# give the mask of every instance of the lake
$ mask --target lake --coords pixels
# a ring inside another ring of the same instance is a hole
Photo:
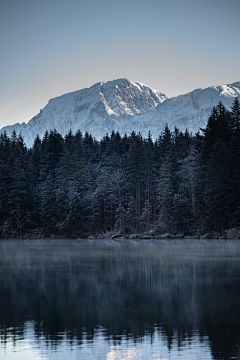
[[[240,359],[240,241],[192,240],[64,240],[0,240],[0,359],[34,360],[47,359],[98,359],[115,360],[144,359],[165,360]]]

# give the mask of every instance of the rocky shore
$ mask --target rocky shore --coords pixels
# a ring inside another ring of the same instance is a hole
[[[215,239],[219,240],[230,239],[240,239],[240,228],[232,228],[228,229],[223,233],[213,231],[203,234],[185,235],[182,233],[172,234],[174,233],[165,233],[161,234],[155,233],[151,230],[146,233],[136,233],[128,235],[114,232],[115,231],[104,233],[100,233],[95,235],[91,234],[85,234],[78,238],[79,240],[88,238],[89,239],[113,239],[111,240],[118,239],[140,239],[144,240],[157,239],[161,240],[176,239],[196,240],[199,239]],[[47,235],[42,229],[36,229],[28,233],[18,237],[20,239],[56,239],[71,238],[71,236],[60,236],[56,234],[51,234]]]
[[[99,239],[103,238],[120,239],[141,239],[145,240],[150,239],[189,239],[189,240],[194,239],[217,239],[221,240],[226,239],[240,239],[240,229],[236,228],[232,228],[227,230],[223,233],[212,231],[202,235],[201,234],[195,235],[184,235],[183,233],[171,234],[173,233],[155,234],[150,232],[148,233],[139,234],[137,233],[129,235],[110,233],[103,234],[95,236],[91,235],[87,238],[90,239]]]

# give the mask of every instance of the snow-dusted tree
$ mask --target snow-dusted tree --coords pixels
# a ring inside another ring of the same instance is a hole
[[[111,230],[112,227],[115,221],[114,216],[115,218],[116,201],[116,197],[114,202],[114,195],[115,195],[110,185],[110,169],[107,167],[103,167],[99,169],[99,173],[97,176],[96,180],[96,184],[97,186],[95,191],[96,201],[98,202],[100,209],[100,214],[102,225],[103,230]]]
[[[210,156],[207,168],[205,172],[205,189],[203,195],[203,200],[205,207],[205,211],[203,221],[206,229],[210,228],[214,230],[223,232],[228,227],[228,220],[232,211],[232,202],[234,200],[231,188],[232,188],[231,179],[231,169],[229,161],[231,157],[230,152],[226,143],[220,141],[216,141],[212,149],[212,153]]]
[[[12,145],[11,141],[5,132],[4,134],[1,134],[0,139],[0,204],[1,202],[0,211],[0,225],[3,225],[5,221],[8,216],[8,208],[7,203],[8,205],[9,183],[10,171],[9,160],[11,159],[11,155]]]
[[[195,210],[195,176],[197,164],[197,155],[196,150],[194,145],[191,145],[188,155],[183,159],[179,161],[180,167],[180,169],[178,173],[180,188],[182,188],[187,191],[186,192],[190,201],[190,206],[192,209],[193,214]]]
[[[97,186],[96,191],[96,195],[101,206],[102,221],[102,225],[105,231],[113,228],[115,223],[116,217],[115,218],[117,208],[124,203],[125,196],[123,192],[127,185],[126,174],[120,169],[115,169],[109,166],[103,166],[100,170],[96,180]]]
[[[143,140],[140,134],[136,135],[133,131],[129,139],[129,149],[127,153],[127,156],[125,164],[126,168],[126,173],[128,177],[130,185],[129,187],[132,194],[135,198],[136,208],[136,228],[139,230],[140,225],[139,220],[141,211],[142,197],[142,191],[143,174],[145,170],[145,164],[144,159],[145,157],[143,145]]]
[[[38,187],[39,191],[40,205],[40,211],[42,222],[47,233],[51,233],[55,231],[56,221],[56,214],[55,210],[56,210],[55,206],[56,200],[55,194],[54,181],[52,175],[49,174],[45,181],[41,182],[41,183]]]
[[[236,131],[240,131],[240,103],[238,97],[236,97],[231,108],[230,123],[232,127],[232,130]]]
[[[133,196],[130,196],[130,198],[127,205],[125,215],[125,221],[126,227],[128,231],[129,232],[135,232],[136,230],[136,205],[135,200]]]
[[[125,218],[126,212],[124,207],[120,202],[116,210],[115,221],[115,227],[118,232],[125,234]]]
[[[160,173],[157,188],[157,194],[159,214],[159,221],[165,225],[165,231],[168,232],[172,229],[173,204],[174,191],[173,186],[173,178],[172,165],[171,158],[169,154],[167,154],[164,159],[162,165],[160,169]]]
[[[10,157],[8,162],[9,170],[8,187],[7,202],[7,206],[8,216],[11,218],[12,230],[14,232],[18,235],[22,235],[27,229],[30,224],[29,219],[29,215],[27,215],[32,209],[32,191],[31,186],[28,175],[29,170],[28,166],[27,157],[27,150],[22,139],[21,135],[17,136],[13,132],[12,141],[12,149]]]
[[[85,229],[89,231],[89,230],[94,232],[96,234],[101,228],[102,223],[101,222],[101,212],[100,205],[96,192],[92,190],[88,190],[84,195],[83,200],[84,209],[86,210],[85,222]]]
[[[81,220],[81,213],[82,205],[80,202],[80,197],[78,192],[76,188],[76,184],[72,181],[72,186],[71,188],[69,183],[68,186],[67,208],[67,212],[64,218],[62,222],[58,222],[57,225],[59,233],[65,234],[74,237],[78,236],[82,229],[80,218]]]
[[[141,211],[140,220],[141,230],[145,231],[149,231],[150,229],[150,220],[151,210],[150,205],[148,201],[149,200],[146,200],[144,206]]]
[[[197,161],[197,155],[196,150],[193,144],[190,147],[188,155],[179,161],[179,170],[176,175],[178,180],[178,190],[174,197],[174,222],[178,231],[189,233],[192,224],[194,219],[195,207],[195,193],[196,181],[195,181]]]

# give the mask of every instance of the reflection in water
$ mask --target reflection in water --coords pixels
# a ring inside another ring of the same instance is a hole
[[[236,241],[102,241],[53,240],[49,241],[8,241],[0,241],[0,338],[1,342],[0,355],[4,353],[5,359],[51,359],[169,359],[227,359],[231,358],[240,359],[240,269],[239,265],[240,242]]]
[[[105,342],[105,330],[100,328],[95,332],[94,343],[86,339],[88,334],[83,334],[82,342],[79,347],[77,339],[70,341],[65,334],[61,334],[61,342],[56,346],[47,343],[43,337],[36,339],[32,322],[27,321],[23,339],[18,339],[14,344],[10,337],[2,350],[2,354],[0,347],[0,354],[4,355],[4,359],[8,360],[17,359],[32,359],[36,360],[48,359],[55,360],[64,359],[73,360],[77,359],[112,360],[146,359],[161,360],[174,360],[199,359],[211,360],[212,358],[207,339],[199,339],[199,336],[193,336],[192,341],[194,348],[189,346],[189,342],[183,343],[180,351],[179,349],[176,338],[170,351],[163,339],[161,332],[156,327],[153,336],[145,335],[141,342],[137,342],[130,338],[126,339],[123,335],[120,342],[118,343],[111,339]]]

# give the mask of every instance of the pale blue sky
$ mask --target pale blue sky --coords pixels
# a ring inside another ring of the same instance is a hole
[[[86,0],[0,0],[0,120],[0,127],[18,122],[28,121],[46,105],[49,99],[66,93],[88,87],[99,81],[105,81],[125,77],[131,80],[139,81],[163,92],[169,97],[189,92],[197,88],[236,82],[240,80],[240,0]]]

